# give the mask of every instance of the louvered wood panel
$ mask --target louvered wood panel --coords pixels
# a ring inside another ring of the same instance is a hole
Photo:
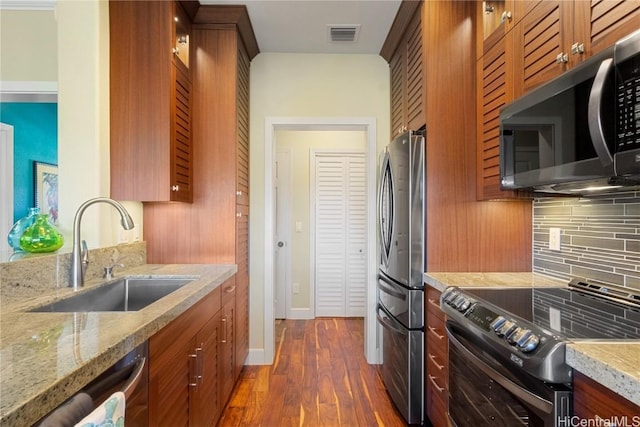
[[[590,25],[591,47],[594,54],[616,42],[620,38],[640,28],[640,1],[634,0],[619,1],[607,0],[591,0]]]
[[[404,116],[404,77],[404,55],[401,48],[399,48],[392,58],[390,64],[390,92],[391,104],[390,109],[391,117],[391,121],[390,125],[391,129],[391,138],[401,132],[405,121]]]
[[[344,315],[346,265],[345,231],[347,225],[346,214],[346,198],[344,184],[347,178],[343,159],[336,157],[316,157],[316,262],[315,271],[316,301],[316,316],[339,316]]]
[[[315,198],[316,248],[315,282],[316,290],[316,316],[364,316],[366,277],[365,263],[366,255],[366,230],[365,165],[363,155],[350,154],[349,156],[316,156]]]
[[[249,132],[250,125],[249,120],[249,73],[250,61],[245,49],[240,45],[238,51],[238,95],[237,130],[238,134],[237,155],[237,204],[249,205]]]
[[[348,230],[346,242],[347,246],[347,257],[346,308],[345,315],[351,317],[360,317],[365,316],[366,300],[366,250],[367,244],[366,231],[366,189],[365,160],[363,156],[358,157],[350,157],[347,166],[348,183],[347,188],[347,224]]]
[[[193,183],[192,168],[191,107],[191,99],[192,85],[189,75],[176,64],[174,67],[175,76],[174,91],[173,116],[172,161],[171,168],[173,200],[180,201],[191,201],[193,196],[192,181]]]
[[[516,49],[523,49],[517,54],[521,55],[522,67],[522,86],[525,92],[559,74],[564,71],[564,67],[556,63],[556,56],[563,51],[561,12],[560,1],[542,1],[529,14],[524,17],[521,26],[521,46],[516,46]],[[519,70],[515,70],[517,76]]]
[[[407,31],[408,35],[407,44],[407,107],[407,121],[409,129],[420,129],[425,123],[425,117],[423,109],[423,98],[424,94],[423,89],[423,68],[422,45],[422,26],[421,13],[416,13]]]

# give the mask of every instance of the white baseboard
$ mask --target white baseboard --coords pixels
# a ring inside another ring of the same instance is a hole
[[[272,363],[265,363],[265,352],[264,348],[256,348],[254,349],[250,349],[246,360],[244,365],[265,365]]]
[[[287,319],[298,320],[305,320],[314,319],[315,317],[313,311],[309,308],[292,308],[289,312]]]

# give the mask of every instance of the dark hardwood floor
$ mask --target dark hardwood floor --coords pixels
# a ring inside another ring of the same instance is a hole
[[[281,427],[290,426],[405,426],[404,422],[388,396],[381,379],[378,366],[367,364],[364,354],[364,321],[360,318],[321,318],[313,320],[290,320],[276,321],[277,345],[275,361],[272,366],[245,366],[239,380],[218,424],[219,427],[246,426]]]

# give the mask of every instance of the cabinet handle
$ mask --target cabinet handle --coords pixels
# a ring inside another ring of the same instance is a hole
[[[227,320],[226,316],[222,318],[221,321],[223,325],[224,331],[224,337],[221,341],[221,343],[227,343]]]
[[[237,191],[236,194],[236,196],[242,196],[243,192],[242,194],[242,191]]]
[[[194,354],[190,354],[189,357],[190,358],[189,367],[190,371],[194,372],[193,379],[194,377],[194,381],[189,383],[189,387],[197,387],[198,385],[198,357],[197,352]],[[195,364],[195,369],[193,369],[193,364]]]
[[[503,23],[508,20],[509,21],[513,20],[512,19],[512,12],[510,11],[504,11],[502,14],[500,19],[501,23]]]
[[[173,185],[171,188],[171,190],[175,192],[179,191],[179,185]]]
[[[241,212],[237,212],[236,215],[237,218],[241,218],[242,217],[242,213]]]
[[[442,371],[444,369],[444,365],[440,365],[436,362],[435,357],[435,356],[430,353],[429,352],[428,356],[434,364],[438,370]]]
[[[430,380],[433,385],[438,391],[438,392],[442,393],[446,390],[444,388],[439,386],[436,382],[435,379],[437,377],[430,375],[428,375],[429,380]]]
[[[226,294],[230,294],[231,293],[235,290],[236,286],[234,285],[232,286],[230,286],[224,289],[224,291]]]
[[[574,43],[571,47],[571,52],[573,55],[578,54],[582,54],[585,52],[584,45],[583,43]]]
[[[563,52],[562,52],[558,54],[556,58],[556,63],[559,64],[567,63],[568,61],[568,54]]]
[[[204,356],[204,347],[202,342],[200,346],[201,347],[199,347],[195,349],[196,359],[196,383],[201,384],[203,380],[203,368],[204,360],[203,362]],[[197,354],[202,353],[201,357]]]
[[[429,298],[428,297],[428,302],[439,310],[440,310],[440,306],[438,302],[436,302],[436,300]]]
[[[435,328],[431,326],[428,326],[429,331],[435,335],[439,340],[442,340],[446,337],[443,335],[441,335],[437,333]]]

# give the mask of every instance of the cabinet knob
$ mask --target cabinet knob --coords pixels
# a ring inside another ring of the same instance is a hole
[[[578,54],[582,54],[585,52],[584,45],[583,43],[574,43],[571,47],[571,52],[573,55]]]
[[[175,192],[179,191],[179,185],[173,185],[171,188],[171,190]]]
[[[172,53],[175,55],[179,54],[179,50],[178,47],[174,47],[172,50]]]
[[[242,217],[242,213],[241,212],[237,212],[236,215],[237,218],[241,218]]]
[[[501,23],[503,23],[508,20],[509,21],[513,20],[512,19],[512,15],[511,11],[504,11],[501,16]]]
[[[242,196],[243,192],[242,194],[242,191],[236,191],[236,196]]]
[[[558,54],[556,58],[556,63],[559,64],[567,63],[568,61],[568,54],[563,52],[562,52]]]

